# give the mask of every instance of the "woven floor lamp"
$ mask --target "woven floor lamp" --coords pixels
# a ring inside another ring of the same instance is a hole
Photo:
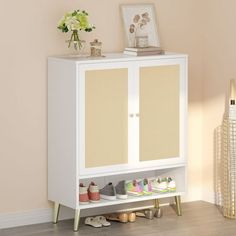
[[[230,92],[229,105],[229,109],[225,112],[221,128],[222,128],[221,137],[221,156],[223,165],[221,169],[222,185],[222,200],[223,214],[225,217],[233,219],[236,218],[236,103],[236,90],[235,81],[231,79],[230,84]]]

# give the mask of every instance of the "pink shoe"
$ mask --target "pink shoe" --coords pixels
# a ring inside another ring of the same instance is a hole
[[[144,194],[143,191],[141,184],[136,180],[132,180],[134,181],[127,181],[126,184],[126,188],[127,192],[129,195],[138,196],[142,196]]]
[[[98,186],[93,182],[91,182],[88,189],[88,194],[90,202],[99,202],[100,200],[100,195]]]
[[[84,183],[80,183],[79,190],[79,200],[80,204],[88,204],[89,202],[88,189],[87,187],[82,184]]]

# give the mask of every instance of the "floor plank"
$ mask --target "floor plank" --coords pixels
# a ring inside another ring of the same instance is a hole
[[[112,236],[135,236],[139,235],[152,236],[232,236],[236,235],[236,221],[224,218],[215,205],[201,201],[197,202],[185,203],[182,204],[183,212],[183,216],[177,216],[172,207],[163,207],[163,217],[158,219],[150,220],[142,218],[137,218],[136,222],[124,224],[113,221],[111,226],[97,229],[83,224],[84,219],[81,219],[81,224],[79,232],[72,232],[73,224],[72,220],[61,221],[56,225],[49,223],[27,226],[19,227],[8,229],[0,230],[0,236]]]

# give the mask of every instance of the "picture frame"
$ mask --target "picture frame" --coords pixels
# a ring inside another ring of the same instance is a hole
[[[160,43],[157,28],[157,24],[154,4],[147,3],[149,4],[124,4],[120,5],[121,12],[126,38],[127,43],[127,47],[160,47]]]

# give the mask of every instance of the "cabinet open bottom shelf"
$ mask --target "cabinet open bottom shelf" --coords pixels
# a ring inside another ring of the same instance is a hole
[[[80,203],[79,208],[80,210],[84,209],[88,209],[91,208],[108,206],[115,205],[124,204],[134,202],[144,201],[156,199],[166,198],[168,197],[181,196],[185,193],[183,192],[172,192],[170,193],[161,193],[163,194],[153,193],[152,195],[146,196],[142,196],[138,197],[134,196],[128,196],[128,198],[123,200],[123,199],[110,200],[106,200],[102,199],[97,203],[81,204]]]

